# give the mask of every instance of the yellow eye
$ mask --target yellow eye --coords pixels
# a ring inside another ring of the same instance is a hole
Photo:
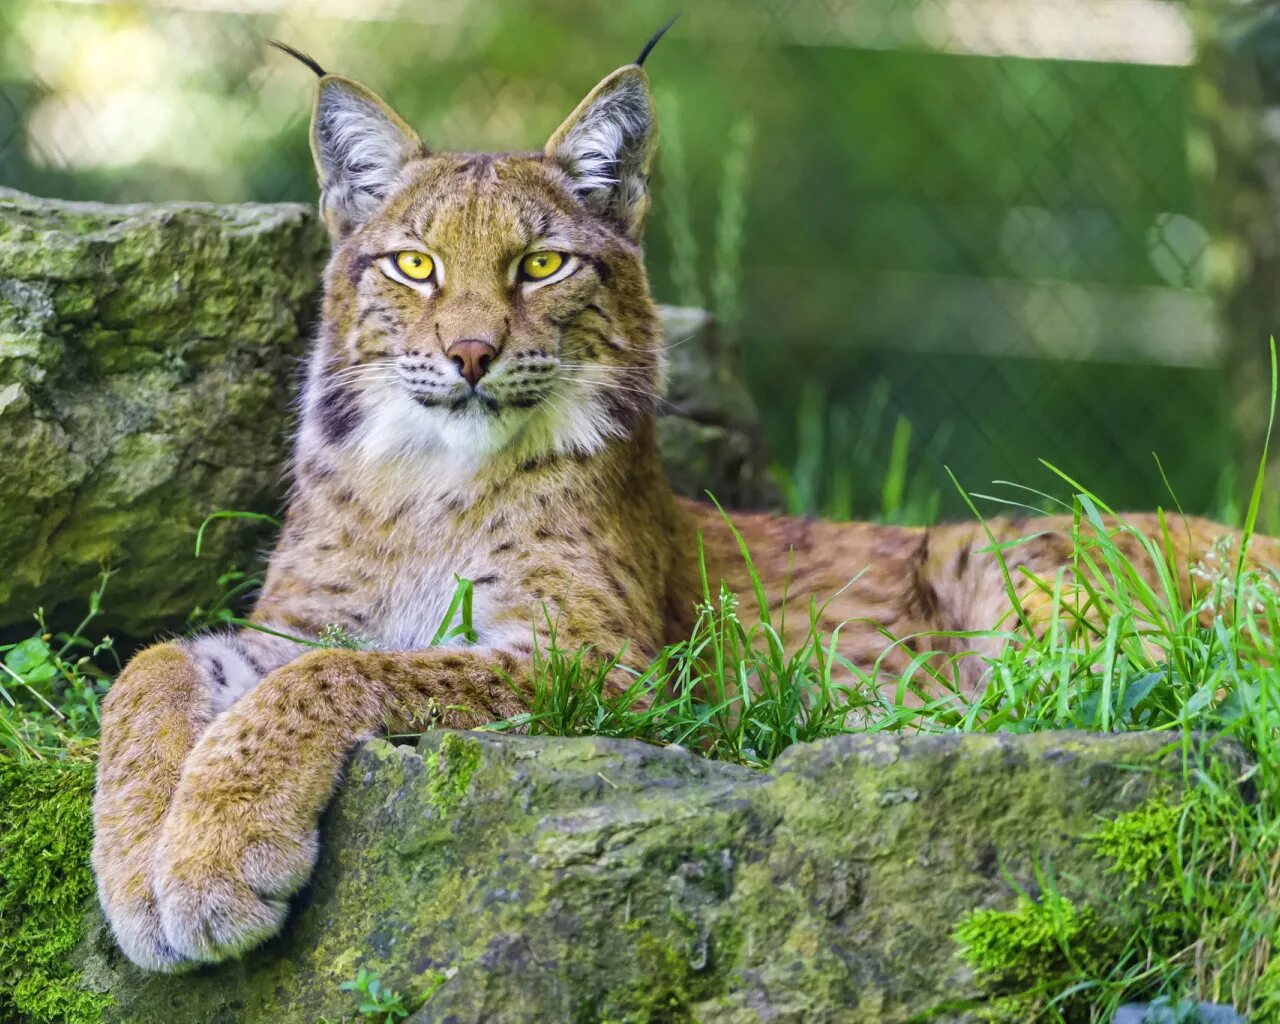
[[[525,256],[521,262],[520,267],[521,273],[525,279],[537,281],[548,278],[561,268],[564,262],[563,254],[552,251],[540,251]]]
[[[433,259],[425,253],[417,251],[401,251],[395,255],[395,264],[398,270],[406,277],[415,281],[424,281],[431,277],[434,267]]]

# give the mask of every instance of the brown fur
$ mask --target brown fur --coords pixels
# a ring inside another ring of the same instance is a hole
[[[534,642],[583,645],[637,667],[689,630],[699,585],[694,551],[701,532],[712,576],[749,591],[734,537],[716,510],[673,498],[655,452],[654,417],[662,355],[639,244],[654,131],[647,86],[640,68],[629,65],[601,83],[538,155],[433,155],[372,92],[333,76],[320,79],[313,140],[334,252],[326,275],[324,312],[304,391],[287,518],[253,617],[266,631],[214,634],[149,649],[131,661],[105,701],[93,861],[103,906],[124,952],[145,968],[168,970],[233,956],[275,932],[317,856],[316,827],[352,743],[387,727],[471,726],[524,711]],[[770,605],[806,627],[809,596],[826,601],[821,626],[841,628],[841,652],[857,666],[892,679],[918,650],[949,653],[956,641],[924,637],[933,630],[990,629],[1009,620],[1004,584],[986,535],[974,524],[918,529],[735,515],[762,572]],[[1033,618],[1044,610],[1032,578],[1051,579],[1071,550],[1062,520],[992,523],[998,541],[1038,534],[1007,556]],[[430,647],[458,575],[474,581],[477,645]],[[515,269],[524,253],[549,249],[567,254],[572,271],[547,284],[519,281]],[[496,353],[485,377],[470,391],[447,352],[458,341],[479,342]],[[1190,519],[1171,532],[1183,566],[1200,557],[1224,530]],[[311,650],[288,637],[314,637],[331,624],[369,638],[371,650]],[[399,279],[386,254],[425,250],[440,272],[428,285]],[[1261,538],[1255,555],[1280,565],[1275,543]]]

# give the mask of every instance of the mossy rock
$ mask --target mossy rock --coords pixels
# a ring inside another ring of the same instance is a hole
[[[237,524],[210,531],[203,558],[193,558],[195,532],[207,514],[221,509],[274,511],[287,445],[290,388],[312,313],[325,244],[308,208],[298,205],[215,206],[199,204],[119,206],[51,201],[0,189],[0,449],[0,624],[28,620],[37,606],[80,612],[101,570],[117,569],[106,604],[115,625],[143,636],[217,594],[215,581],[232,563],[251,560],[257,538]]]
[[[282,935],[240,961],[178,977],[144,974],[123,960],[92,905],[66,971],[72,990],[109,1002],[101,1020],[150,1024],[253,1024],[355,1020],[355,1000],[338,986],[365,967],[402,994],[416,1024],[571,1022],[746,1024],[893,1024],[942,1003],[980,995],[950,936],[955,924],[974,908],[1015,906],[1013,882],[1034,892],[1037,860],[1104,898],[1122,885],[1084,839],[1104,821],[1176,788],[1182,756],[1154,734],[931,737],[848,736],[789,749],[768,775],[701,759],[686,751],[604,739],[534,739],[483,733],[426,734],[417,751],[374,740],[358,749],[323,827],[324,847],[318,871]],[[60,1017],[16,1017],[20,1024],[49,1024]]]
[[[776,507],[780,502],[776,487],[768,475],[764,444],[756,407],[741,374],[739,353],[733,338],[706,312],[696,308],[660,306],[668,364],[666,392],[657,425],[658,441],[671,484],[678,493],[701,499],[710,492],[724,507],[738,509]]]
[[[248,569],[259,563],[263,534],[245,521],[218,521],[206,532],[201,559],[193,556],[197,528],[217,510],[279,512],[299,363],[314,313],[328,243],[309,206],[174,204],[117,206],[40,199],[0,188],[0,449],[0,626],[27,621],[40,605],[58,622],[78,616],[102,569],[116,570],[105,603],[109,626],[143,637],[218,596],[217,577],[232,567]],[[682,491],[699,497],[708,489],[730,507],[769,501],[755,409],[738,373],[736,352],[704,312],[664,308],[664,327],[671,346],[672,384],[659,431],[673,479]]]

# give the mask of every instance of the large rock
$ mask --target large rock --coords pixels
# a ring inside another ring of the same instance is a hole
[[[71,959],[80,991],[109,997],[105,1021],[138,1024],[309,1024],[354,1020],[355,1000],[339,986],[365,967],[401,993],[416,1024],[697,1023],[711,1024],[896,1024],[941,1002],[978,994],[948,935],[955,923],[973,908],[1013,904],[1009,878],[1035,892],[1035,857],[1102,900],[1113,883],[1082,841],[1101,821],[1160,792],[1181,763],[1166,737],[1152,734],[915,737],[850,736],[788,749],[769,776],[702,760],[688,752],[601,739],[548,740],[439,731],[423,737],[418,753],[375,740],[356,752],[345,785],[323,824],[324,847],[318,872],[282,936],[238,962],[177,978],[139,973],[118,954],[95,910]]]
[[[233,562],[250,558],[256,538],[241,528],[210,530],[204,558],[193,558],[195,531],[206,516],[218,510],[275,511],[285,456],[291,387],[312,309],[325,244],[304,206],[116,206],[45,201],[0,190],[0,563],[0,624],[27,619],[36,607],[82,606],[101,569],[117,569],[106,605],[116,624],[143,635],[215,594],[215,578]]]
[[[221,521],[208,531],[202,558],[193,557],[193,540],[204,517],[219,510],[279,511],[293,392],[328,244],[308,207],[296,205],[104,205],[51,201],[0,189],[0,486],[0,625],[24,621],[38,605],[80,611],[102,568],[116,569],[105,606],[114,625],[143,636],[215,596],[215,578],[234,563],[245,569],[256,562],[263,535],[244,523]],[[729,506],[755,505],[768,499],[754,408],[737,371],[736,354],[700,311],[664,310],[674,377],[659,431],[676,485],[691,495],[710,490]]]
[[[733,339],[702,309],[660,306],[668,361],[666,393],[656,428],[666,470],[676,492],[704,500],[710,492],[725,508],[740,509],[767,507],[779,504],[775,486],[769,477],[756,406],[741,375],[738,351]]]

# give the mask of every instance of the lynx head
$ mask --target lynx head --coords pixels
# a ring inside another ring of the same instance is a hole
[[[320,183],[320,207],[334,246],[326,277],[324,318],[304,400],[304,435],[377,461],[439,450],[478,460],[506,450],[523,459],[558,453],[592,454],[614,438],[627,436],[652,413],[659,384],[661,350],[639,244],[649,201],[647,179],[655,141],[655,117],[647,77],[638,63],[619,68],[596,86],[537,153],[482,154],[434,153],[389,105],[356,81],[322,73],[319,79],[312,121],[312,146]]]

